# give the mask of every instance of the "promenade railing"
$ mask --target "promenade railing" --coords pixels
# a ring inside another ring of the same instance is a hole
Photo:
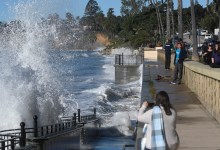
[[[58,136],[66,134],[72,132],[81,130],[82,135],[81,139],[82,145],[85,138],[84,136],[83,138],[83,129],[85,124],[94,122],[98,120],[96,117],[96,110],[94,107],[94,114],[90,115],[81,116],[80,113],[80,109],[78,109],[78,114],[74,113],[73,116],[63,117],[60,118],[60,122],[58,123],[47,125],[42,126],[38,126],[38,117],[35,115],[33,118],[33,128],[25,128],[25,123],[23,122],[20,123],[21,128],[0,131],[0,150],[15,150],[17,146],[18,147],[25,147],[27,142],[32,142],[41,139],[49,139]]]
[[[121,54],[116,54],[115,57],[115,65],[139,65],[143,64],[144,59],[143,55],[124,55],[123,53]]]

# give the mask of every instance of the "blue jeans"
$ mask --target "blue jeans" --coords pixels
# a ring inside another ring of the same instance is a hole
[[[173,82],[180,84],[181,82],[183,70],[183,63],[177,63],[176,65],[175,63],[174,76]]]

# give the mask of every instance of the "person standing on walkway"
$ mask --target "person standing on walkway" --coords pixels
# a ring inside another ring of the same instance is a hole
[[[167,40],[164,46],[165,54],[165,69],[168,70],[170,69],[171,57],[171,50],[173,46],[171,42],[169,41],[171,40]]]
[[[144,142],[144,149],[147,150],[151,149],[152,150],[160,149],[161,150],[177,150],[179,146],[179,139],[178,135],[176,131],[176,118],[177,114],[175,110],[171,104],[167,92],[163,91],[161,91],[157,93],[156,98],[156,102],[152,109],[149,109],[149,103],[146,101],[143,103],[139,111],[138,116],[138,121],[145,123],[147,126],[146,132],[144,136],[145,141]]]
[[[174,73],[173,82],[172,80],[171,84],[181,84],[182,75],[183,69],[183,62],[187,56],[187,53],[184,47],[183,43],[179,42],[178,42],[176,47],[174,61],[175,68],[174,69]]]
[[[218,42],[215,44],[215,48],[213,52],[212,53],[212,57],[211,60],[212,58],[212,63],[208,64],[211,66],[209,67],[216,68],[220,68],[220,42]]]

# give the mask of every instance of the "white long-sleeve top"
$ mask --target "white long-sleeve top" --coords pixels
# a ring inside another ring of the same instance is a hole
[[[173,109],[171,109],[172,115],[169,116],[165,114],[165,112],[161,106],[162,109],[164,124],[165,133],[166,137],[167,144],[170,150],[177,150],[177,149],[179,145],[179,139],[178,135],[176,131],[176,117],[177,115],[175,110]],[[147,124],[147,131],[145,135],[143,136],[145,136],[147,140],[146,141],[146,148],[151,149],[151,132],[152,134],[151,125],[152,109],[150,109],[145,112],[146,106],[142,105],[142,106],[139,111],[138,116],[138,121],[142,122],[146,124]]]

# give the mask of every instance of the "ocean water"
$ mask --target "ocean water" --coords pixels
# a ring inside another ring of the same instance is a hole
[[[50,11],[48,5],[53,4],[54,8],[58,8],[60,3],[56,3],[52,0],[31,0],[29,1],[20,1],[12,7],[11,5],[11,10],[14,14],[15,18],[19,23],[12,22],[1,31],[0,38],[0,92],[1,90],[0,99],[0,130],[14,128],[18,128],[22,121],[26,122],[26,127],[32,127],[33,116],[38,115],[40,125],[53,123],[57,122],[59,117],[71,115],[79,108],[82,110],[82,114],[88,114],[93,113],[93,107],[97,108],[97,114],[101,119],[103,126],[118,126],[126,132],[127,128],[130,124],[129,120],[135,117],[140,102],[141,76],[140,80],[124,85],[114,85],[114,54],[120,53],[131,54],[131,50],[124,48],[114,50],[112,55],[105,56],[98,53],[102,48],[93,51],[81,50],[57,50],[52,49],[50,38],[56,39],[59,33],[53,24],[41,24],[41,19],[47,15],[45,12]]]
[[[121,124],[128,125],[127,121],[134,117],[137,114],[133,114],[138,110],[140,99],[141,80],[141,76],[140,76],[140,80],[130,83],[122,85],[115,84],[115,69],[114,65],[115,59],[114,57],[117,52],[120,53],[122,49],[115,49],[112,55],[101,55],[98,50],[94,51],[66,50],[60,50],[50,51],[49,62],[55,73],[57,73],[60,83],[63,102],[65,105],[65,110],[63,115],[70,115],[79,108],[82,110],[82,114],[89,114],[93,113],[93,108],[97,108],[97,114],[102,120],[103,126],[110,126],[119,125],[121,120]],[[141,65],[140,67],[140,74],[141,74]],[[124,120],[120,118],[123,116]],[[127,53],[131,53],[128,50]]]
[[[140,80],[130,83],[122,85],[115,85],[114,55],[105,56],[100,54],[99,50],[95,51],[77,50],[50,50],[46,52],[48,60],[47,59],[47,64],[39,64],[51,69],[35,70],[30,67],[23,67],[20,65],[5,67],[6,62],[2,63],[1,69],[5,72],[1,76],[2,87],[3,95],[1,95],[1,114],[13,114],[14,116],[9,119],[4,118],[6,124],[1,124],[1,128],[12,127],[16,127],[16,123],[18,126],[20,121],[32,122],[32,116],[37,113],[42,118],[47,119],[45,124],[57,119],[59,119],[54,117],[52,119],[51,116],[56,114],[57,117],[72,115],[79,107],[84,115],[93,113],[93,108],[97,108],[97,114],[101,119],[103,126],[118,126],[125,125],[129,126],[129,120],[135,117],[135,112],[138,108],[140,100],[140,87],[141,75]],[[10,74],[4,71],[10,70]],[[4,57],[0,57],[2,59],[6,60]],[[13,120],[13,118],[18,118],[17,120]],[[124,116],[124,120],[120,118]]]

